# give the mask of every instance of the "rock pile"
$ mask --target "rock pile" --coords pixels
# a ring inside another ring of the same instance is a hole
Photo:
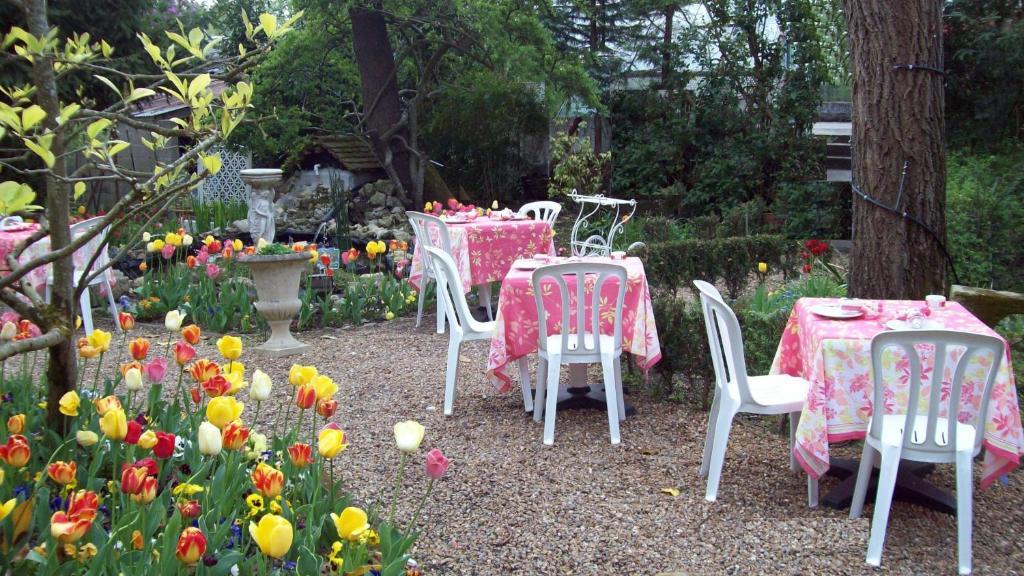
[[[395,239],[408,242],[412,240],[412,232],[405,211],[409,201],[403,192],[399,191],[388,179],[365,184],[354,191],[348,205],[351,237],[358,244],[366,241]]]

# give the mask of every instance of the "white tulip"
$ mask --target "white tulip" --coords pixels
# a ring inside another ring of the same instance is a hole
[[[220,429],[209,422],[204,421],[199,425],[198,432],[198,445],[200,453],[207,456],[216,456],[222,451],[222,435]]]
[[[185,234],[182,238],[182,245],[185,246],[189,246],[193,244],[194,239],[191,235],[187,234]]]
[[[425,435],[425,429],[422,425],[415,421],[411,420],[395,424],[394,429],[395,438],[397,446],[400,451],[408,453],[415,452],[419,447]]]
[[[143,387],[142,375],[140,369],[132,367],[127,370],[124,377],[127,390],[132,391],[140,391]]]
[[[273,385],[270,376],[258,369],[253,372],[249,395],[250,399],[257,402],[266,401],[270,396]]]
[[[9,321],[4,323],[2,329],[0,329],[0,341],[4,341],[4,342],[13,340],[17,333],[17,326],[12,322]]]
[[[151,241],[151,234],[148,232],[144,232],[142,236],[142,240],[147,243]]]
[[[175,332],[180,331],[183,322],[187,314],[177,310],[172,310],[167,312],[165,319],[165,327],[168,331]]]

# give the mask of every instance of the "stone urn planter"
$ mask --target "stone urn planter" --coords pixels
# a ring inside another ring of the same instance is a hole
[[[257,255],[239,256],[238,261],[250,268],[257,293],[257,300],[253,305],[271,327],[271,334],[267,342],[255,348],[257,352],[267,356],[275,357],[299,354],[309,350],[310,346],[299,342],[290,332],[290,323],[302,304],[298,296],[301,277],[310,256],[305,253],[290,253],[278,255]]]

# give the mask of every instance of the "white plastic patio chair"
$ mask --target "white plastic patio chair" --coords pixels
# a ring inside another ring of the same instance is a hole
[[[121,332],[120,323],[117,319],[118,311],[110,280],[111,273],[109,269],[93,279],[82,293],[79,300],[82,322],[86,335],[91,335],[94,329],[90,291],[89,287],[93,286],[102,285],[105,289],[116,332]],[[109,262],[107,247],[103,243],[109,231],[109,226],[76,250],[72,261],[86,266],[99,249],[100,253],[92,268],[88,271],[73,265],[73,288],[77,286],[81,279]],[[97,227],[103,217],[97,217],[70,225],[70,235],[72,239],[77,238]],[[49,302],[51,298],[53,279],[51,266],[47,276],[44,299]]]
[[[810,384],[804,379],[787,375],[747,376],[741,330],[734,312],[725,303],[717,289],[706,281],[694,280],[699,291],[715,375],[716,384],[699,475],[708,478],[705,497],[707,501],[716,501],[729,434],[734,417],[740,412],[767,415],[790,414],[790,466],[792,470],[800,470],[792,451],[796,430]],[[817,506],[817,481],[808,476],[809,506]]]
[[[432,247],[438,248],[447,254],[451,254],[451,240],[448,228],[444,221],[435,216],[409,210],[406,214],[413,229],[416,240],[416,249],[420,251],[423,267],[423,275],[418,297],[418,306],[416,327],[420,327],[423,311],[426,291],[429,284],[432,280],[436,280],[429,253],[421,248]],[[437,333],[443,333],[445,328],[445,318],[444,299],[437,295]]]
[[[627,270],[619,264],[587,263],[559,264],[539,267],[532,275],[532,284],[538,313],[540,362],[534,407],[534,419],[539,422],[544,417],[544,445],[553,444],[561,365],[601,363],[606,395],[610,436],[612,445],[620,444],[619,421],[625,417],[621,373],[622,335],[622,312],[627,276]],[[613,308],[605,310],[614,314],[612,335],[601,334],[601,291],[605,282],[617,280],[617,289]],[[560,332],[549,334],[546,320],[549,313],[543,301],[545,279],[548,289],[556,288],[560,299]],[[575,307],[571,308],[569,282],[574,283]],[[588,307],[586,293],[592,295]]]
[[[525,204],[519,209],[518,214],[520,216],[530,217],[536,220],[543,221],[553,226],[561,210],[561,205],[553,201],[536,201]]]
[[[970,574],[972,561],[972,460],[981,450],[989,398],[1004,352],[1004,342],[992,336],[941,330],[905,330],[881,333],[872,340],[873,405],[876,411],[869,424],[849,516],[854,519],[861,515],[876,453],[880,456],[880,471],[866,561],[870,565],[879,566],[900,459],[930,463],[954,463],[956,468],[959,574]],[[897,348],[909,360],[908,398],[904,413],[878,415],[884,404],[885,391],[893,387],[883,371],[883,353],[890,348]],[[971,422],[959,422],[957,418],[940,417],[940,413],[962,415],[962,388],[968,367],[984,368],[989,361],[978,410]],[[923,348],[934,349],[934,365],[926,391],[922,390],[922,362],[918,351]],[[949,352],[958,349],[964,350],[950,371],[952,375],[950,389],[943,386]],[[921,415],[919,403],[922,392],[927,393],[927,412]],[[992,355],[984,362],[971,362],[982,352]]]
[[[438,298],[445,300],[445,308],[448,318],[450,336],[447,362],[444,404],[444,414],[448,416],[452,415],[461,345],[463,341],[488,340],[494,335],[495,322],[479,322],[472,316],[464,294],[461,289],[461,285],[454,261],[450,255],[437,248],[427,247],[437,286]],[[521,378],[524,407],[527,411],[533,410],[533,403],[527,379]]]

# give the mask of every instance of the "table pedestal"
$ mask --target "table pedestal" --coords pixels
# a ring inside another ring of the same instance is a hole
[[[954,495],[928,482],[923,479],[935,469],[933,464],[905,461],[900,461],[894,494],[894,499],[919,505],[937,511],[956,515],[956,500]],[[843,480],[829,492],[821,499],[822,505],[837,509],[848,509],[851,504],[859,467],[859,459],[831,458],[830,467],[826,474]],[[879,470],[874,467],[869,485],[865,503],[874,502]]]
[[[570,364],[570,385],[566,388],[559,390],[557,405],[558,410],[569,409],[584,409],[607,410],[607,402],[604,384],[587,384],[587,364]],[[520,376],[535,393],[529,374],[527,357],[523,357],[518,360]],[[635,414],[635,409],[629,402],[624,402],[624,407],[627,418]],[[627,392],[624,386],[623,390],[624,396]]]

